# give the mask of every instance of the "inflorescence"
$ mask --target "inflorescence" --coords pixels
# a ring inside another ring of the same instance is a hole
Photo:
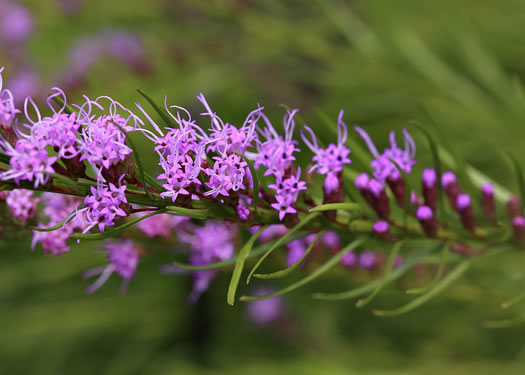
[[[235,249],[249,232],[262,244],[282,241],[289,251],[284,262],[290,268],[309,268],[311,264],[344,251],[340,259],[343,266],[371,272],[403,265],[403,257],[396,255],[389,265],[384,252],[359,249],[346,250],[346,244],[357,236],[369,238],[367,245],[380,247],[411,238],[435,240],[473,250],[461,254],[475,254],[471,244],[486,241],[497,228],[512,228],[517,244],[525,243],[525,219],[520,199],[513,195],[507,203],[508,225],[498,220],[493,184],[482,185],[477,198],[462,190],[457,175],[450,170],[440,175],[435,167],[422,170],[420,191],[410,190],[406,177],[411,174],[416,163],[416,145],[408,131],[403,128],[401,144],[393,131],[389,135],[389,147],[380,152],[365,130],[356,125],[354,137],[367,145],[372,157],[369,172],[356,173],[350,168],[352,152],[346,145],[350,135],[341,110],[337,120],[337,141],[323,147],[313,129],[304,125],[297,131],[297,109],[285,111],[282,126],[273,125],[260,105],[249,113],[241,126],[230,124],[216,114],[201,93],[197,98],[204,110],[197,120],[185,108],[165,103],[164,110],[154,107],[163,120],[159,122],[137,102],[135,112],[106,96],[93,100],[85,96],[80,104],[69,105],[63,92],[55,87],[47,102],[48,108],[42,111],[29,96],[21,108],[16,108],[12,93],[3,87],[0,69],[0,199],[5,201],[14,223],[33,228],[33,249],[38,245],[49,255],[65,255],[74,240],[111,237],[118,232],[123,238],[118,241],[107,240],[102,248],[107,254],[108,264],[85,272],[85,278],[99,276],[87,291],[94,292],[115,272],[123,279],[123,291],[134,276],[141,257],[153,250],[139,238],[132,241],[123,230],[132,222],[144,236],[174,241],[189,251],[189,269],[174,264],[162,267],[164,273],[192,273],[194,281],[193,301],[206,290],[219,269],[207,266],[235,259]],[[141,136],[151,142],[158,161],[158,172],[155,178],[144,171],[131,137]],[[313,155],[308,166],[299,166],[297,154],[309,150]],[[316,174],[323,176],[322,189],[315,189]],[[344,205],[347,197],[355,203],[350,207]]]

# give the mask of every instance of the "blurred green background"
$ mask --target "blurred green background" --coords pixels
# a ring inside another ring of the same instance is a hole
[[[99,58],[83,72],[86,78],[68,90],[70,97],[109,95],[130,107],[141,99],[134,90],[140,86],[160,103],[166,93],[170,102],[190,108],[196,115],[200,110],[194,96],[203,91],[214,109],[226,120],[238,124],[259,101],[278,123],[282,113],[279,103],[301,108],[301,116],[327,140],[333,130],[324,129],[317,112],[321,109],[335,119],[340,108],[344,108],[346,123],[361,125],[372,132],[379,145],[386,144],[388,131],[406,126],[412,119],[424,123],[446,145],[491,177],[514,190],[513,178],[502,158],[501,149],[510,148],[521,161],[525,159],[525,95],[520,84],[525,78],[525,1],[447,0],[433,2],[410,0],[283,1],[271,0],[188,0],[184,1],[20,0],[35,20],[28,42],[15,51],[11,45],[0,47],[0,65],[5,65],[6,86],[19,70],[31,70],[39,79],[37,91],[45,93],[52,86],[66,82],[61,73],[71,68],[71,50],[82,40],[93,38],[103,39],[111,29],[133,33],[142,41],[143,55],[138,64],[129,66],[110,56]],[[84,295],[83,270],[104,263],[104,257],[83,243],[61,258],[46,257],[29,251],[29,239],[3,241],[0,252],[0,373],[11,374],[355,374],[525,374],[525,328],[520,326],[499,330],[484,329],[484,320],[516,316],[522,307],[502,313],[497,304],[523,290],[523,256],[518,253],[484,261],[443,295],[410,314],[396,318],[376,318],[368,308],[356,309],[352,300],[336,303],[313,301],[309,298],[312,291],[345,290],[353,284],[341,271],[286,297],[287,323],[259,328],[248,322],[244,304],[228,307],[225,302],[228,275],[221,275],[196,305],[186,303],[191,286],[190,277],[158,275],[158,266],[170,260],[169,254],[157,254],[142,262],[126,296],[119,294],[115,276],[94,295]],[[402,291],[388,290],[374,301],[374,306],[393,307],[407,300]],[[429,158],[423,137],[419,137],[418,172]],[[153,156],[146,161],[154,166]]]

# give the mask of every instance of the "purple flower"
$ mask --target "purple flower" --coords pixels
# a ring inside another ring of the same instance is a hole
[[[191,219],[189,217],[179,216],[174,216],[166,214],[158,214],[145,219],[137,223],[137,228],[148,237],[165,237],[167,238],[171,236],[174,229],[181,229],[185,223]],[[147,212],[141,212],[134,215],[141,217],[147,214]]]
[[[94,268],[85,272],[84,277],[86,279],[96,275],[100,275],[98,279],[85,290],[89,293],[92,293],[101,287],[109,278],[114,272],[120,275],[124,280],[120,289],[121,293],[125,292],[130,281],[134,277],[139,260],[139,251],[132,241],[127,241],[121,240],[118,242],[107,242],[104,247],[104,249],[107,253],[108,261],[108,265]]]
[[[27,9],[21,5],[9,3],[0,4],[0,38],[2,38],[4,43],[9,44],[19,44],[24,42],[33,30],[33,18]]]
[[[389,231],[389,225],[387,221],[381,220],[380,221],[376,221],[373,225],[373,230],[378,236],[383,237],[387,236]]]
[[[376,254],[370,251],[363,251],[359,256],[359,266],[362,268],[367,269],[371,269],[375,266],[377,262],[377,258]]]
[[[351,251],[347,253],[342,257],[341,262],[345,267],[349,267],[350,268],[355,266],[357,262],[357,257],[354,251]]]
[[[238,191],[246,188],[244,184],[244,180],[247,174],[248,169],[248,165],[246,161],[238,155],[234,154],[224,154],[213,158],[215,161],[213,168],[209,168],[204,172],[211,178],[205,185],[212,190],[208,190],[204,195],[210,195],[215,198],[220,194],[226,196],[230,196],[229,191]]]
[[[279,296],[249,302],[247,306],[247,311],[249,319],[255,324],[260,326],[265,325],[277,320],[282,316],[284,309],[284,300]],[[275,290],[264,288],[260,288],[254,292],[254,296],[259,296],[271,294]]]
[[[25,225],[26,221],[35,217],[37,212],[37,205],[40,200],[39,198],[33,197],[33,191],[22,189],[16,189],[9,192],[6,199],[6,202],[10,210],[13,217],[19,220],[21,226]]]
[[[3,80],[2,73],[4,69],[2,66],[0,69],[0,129],[6,130],[11,128],[12,124],[15,120],[16,115],[21,112],[15,108],[13,96],[11,91],[7,89],[3,89]]]
[[[285,179],[279,174],[276,175],[276,183],[268,186],[270,188],[276,190],[276,199],[278,201],[270,206],[279,211],[279,217],[281,221],[287,213],[294,213],[297,211],[292,206],[298,198],[300,192],[307,189],[305,182],[300,180],[301,170],[302,169],[298,168],[296,175],[291,175]]]
[[[287,244],[288,249],[287,258],[287,266],[290,267],[301,259],[305,254],[307,249],[305,241],[302,239],[299,239],[292,241]],[[303,262],[300,266],[302,267],[304,264]]]
[[[246,206],[242,204],[239,204],[236,209],[237,215],[241,221],[247,221],[250,215],[250,209]]]
[[[19,72],[9,80],[9,86],[14,98],[14,103],[17,105],[22,105],[26,97],[30,96],[39,98],[43,96],[41,84],[37,72],[30,70],[23,70]]]
[[[78,212],[84,212],[86,224],[88,225],[84,232],[86,232],[96,225],[98,225],[99,231],[104,232],[105,227],[114,225],[114,220],[118,218],[127,216],[126,212],[121,207],[122,204],[126,204],[127,200],[125,195],[126,185],[121,185],[117,188],[112,182],[105,186],[103,181],[100,178],[96,188],[91,186],[91,195],[88,195],[84,200],[85,208]]]
[[[351,152],[345,145],[347,138],[347,127],[342,118],[344,111],[341,109],[338,119],[338,140],[337,145],[332,143],[326,148],[321,148],[318,146],[317,139],[311,128],[305,125],[304,128],[311,135],[311,143],[301,130],[301,138],[314,154],[312,161],[315,163],[308,172],[309,173],[316,170],[318,174],[326,175],[325,182],[325,190],[328,194],[339,189],[339,181],[336,175],[343,170],[343,165],[352,163],[348,156]]]
[[[374,144],[368,134],[361,128],[356,125],[355,129],[365,141],[370,151],[375,158],[371,163],[371,167],[375,170],[373,174],[375,179],[382,184],[388,179],[396,180],[401,177],[398,166],[406,173],[411,173],[412,167],[416,162],[414,161],[416,149],[415,144],[412,138],[406,129],[403,129],[405,148],[402,149],[397,146],[394,130],[390,134],[390,139],[391,147],[384,150],[383,154],[379,154]],[[396,161],[397,165],[391,161]]]

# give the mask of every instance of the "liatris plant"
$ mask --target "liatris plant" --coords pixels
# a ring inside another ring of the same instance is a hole
[[[387,285],[435,258],[434,253],[442,252],[437,273],[429,285],[408,291],[420,295],[406,305],[392,310],[374,310],[377,315],[388,316],[407,312],[425,302],[461,276],[478,258],[506,250],[519,249],[525,242],[525,223],[521,201],[473,169],[442,172],[443,167],[438,154],[444,152],[424,128],[418,128],[427,139],[434,165],[425,167],[421,177],[421,199],[410,183],[416,159],[416,144],[411,134],[404,128],[401,141],[392,131],[388,148],[380,152],[364,129],[356,126],[350,133],[341,111],[337,120],[337,136],[331,144],[323,145],[313,129],[304,124],[298,126],[298,110],[286,110],[282,126],[273,124],[260,105],[250,111],[242,125],[236,126],[220,118],[201,93],[197,98],[204,108],[197,120],[184,108],[166,103],[162,109],[143,92],[138,90],[154,111],[148,111],[139,104],[132,110],[105,96],[92,100],[85,96],[81,103],[69,104],[64,93],[56,87],[48,98],[46,110],[39,108],[30,97],[25,99],[23,108],[16,108],[12,92],[3,87],[0,74],[0,180],[2,207],[11,214],[0,229],[7,232],[10,225],[24,226],[33,230],[33,248],[41,247],[46,255],[64,255],[78,241],[103,240],[102,250],[107,253],[108,264],[86,271],[85,278],[98,277],[86,290],[93,293],[114,273],[123,279],[122,290],[126,289],[142,259],[156,249],[151,244],[158,242],[184,249],[186,260],[177,259],[161,268],[162,273],[192,275],[195,288],[189,299],[194,302],[208,287],[218,272],[231,272],[231,279],[226,299],[229,304],[234,304],[244,268],[252,259],[257,260],[247,273],[246,280],[282,278],[295,271],[304,273],[305,277],[280,290],[239,297],[243,301],[261,300],[288,293],[321,276],[338,265],[354,273],[375,275],[376,279],[356,289],[338,293],[316,293],[314,299],[337,300],[367,296],[357,301],[357,307],[365,306]],[[158,173],[146,170],[132,140],[131,134],[143,137],[158,161]],[[360,162],[370,161],[370,170],[360,171],[352,168],[352,155]],[[508,219],[498,214],[496,202],[508,200]],[[311,164],[301,166],[296,156],[301,152],[311,153]],[[361,141],[369,148],[371,157],[362,150]],[[355,152],[347,148],[351,139]],[[314,189],[318,179],[322,187]],[[520,187],[524,185],[518,172]]]

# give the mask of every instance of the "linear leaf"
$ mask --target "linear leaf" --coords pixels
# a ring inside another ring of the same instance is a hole
[[[373,291],[373,292],[363,299],[357,300],[356,306],[359,308],[363,307],[372,301],[372,300],[388,283],[389,277],[391,273],[395,259],[395,258],[404,244],[404,241],[398,241],[394,246],[390,252],[385,269],[383,277],[381,281]]]
[[[200,266],[196,266],[175,261],[171,263],[183,269],[190,271],[209,270],[222,268],[233,264],[237,261],[237,256],[234,256],[233,258],[211,264]],[[272,247],[273,243],[262,245],[251,251],[247,258],[251,258],[262,254]],[[286,242],[287,243],[303,237],[303,234],[298,234],[288,238]]]
[[[336,301],[354,298],[365,294],[374,290],[381,283],[385,280],[379,279],[359,287],[344,292],[334,293],[316,293],[312,296],[315,299]],[[443,247],[443,243],[441,242],[430,247],[407,259],[401,266],[390,273],[387,279],[387,282],[391,282],[399,278],[412,268],[416,264],[429,255]]]
[[[141,181],[143,185],[144,191],[148,198],[149,198],[153,197],[147,188],[145,174],[141,158],[137,148],[136,148],[134,143],[132,139],[129,135],[126,135],[126,142],[133,151],[132,154],[141,177]]]
[[[271,273],[265,274],[255,274],[252,276],[261,279],[274,279],[283,277],[289,274],[299,267],[310,253],[325,231],[319,232],[315,238],[311,243],[303,256],[291,266],[285,269]]]
[[[164,122],[166,126],[170,127],[174,127],[175,125],[169,116],[154,102],[152,98],[139,88],[136,88],[136,91],[142,96],[146,99],[153,109],[154,109]]]
[[[313,272],[297,282],[290,285],[289,286],[270,294],[261,296],[244,296],[240,297],[240,301],[249,301],[260,300],[270,298],[276,296],[285,294],[294,290],[306,284],[320,276],[326,272],[339,263],[342,257],[347,253],[353,250],[357,247],[363,243],[369,238],[365,237],[359,237],[341,250],[339,253],[332,257],[326,262],[318,268]]]
[[[362,210],[362,206],[360,204],[349,202],[345,203],[332,203],[320,205],[313,208],[308,211],[313,212],[328,211],[333,210],[350,210],[348,211],[357,210]]]
[[[442,251],[439,267],[432,281],[428,284],[422,287],[418,288],[409,289],[405,292],[408,294],[420,294],[424,293],[436,285],[440,280],[444,270],[447,263],[447,259],[449,251],[449,245],[447,244],[443,247]]]
[[[70,237],[76,239],[91,240],[99,240],[107,238],[112,236],[134,225],[139,222],[148,218],[155,215],[166,213],[166,209],[162,209],[155,211],[127,222],[119,227],[100,233],[73,233]]]
[[[525,202],[525,185],[522,168],[513,153],[512,153],[508,150],[506,150],[506,154],[513,168],[515,175],[517,185],[520,196],[521,202]]]
[[[79,210],[83,207],[84,203],[82,203],[69,215],[63,220],[57,224],[51,227],[45,227],[47,228],[29,226],[28,228],[35,231],[44,232],[53,231],[57,230],[61,228],[75,217],[72,214]]]
[[[237,257],[234,268],[228,289],[227,296],[227,303],[233,306],[235,301],[235,296],[236,292],[240,279],[244,266],[246,260],[255,242],[259,236],[268,226],[268,225],[263,226],[255,233],[250,238],[240,251]]]
[[[522,314],[518,316],[510,319],[493,321],[486,321],[483,325],[487,328],[507,328],[511,327],[525,323],[525,314]]]
[[[468,270],[471,264],[471,260],[465,260],[453,269],[445,278],[426,293],[416,298],[405,305],[393,310],[374,310],[373,313],[378,316],[385,317],[397,316],[412,311],[440,293],[457,279],[465,272]]]
[[[319,215],[317,213],[311,213],[304,217],[296,226],[291,229],[272,246],[258,261],[254,266],[250,272],[247,278],[247,284],[249,283],[251,278],[255,272],[265,259],[277,248],[290,236],[309,222]]]
[[[197,219],[206,219],[208,216],[208,210],[206,209],[192,209],[174,206],[167,206],[166,209],[170,211],[173,211],[183,216],[186,216]]]

